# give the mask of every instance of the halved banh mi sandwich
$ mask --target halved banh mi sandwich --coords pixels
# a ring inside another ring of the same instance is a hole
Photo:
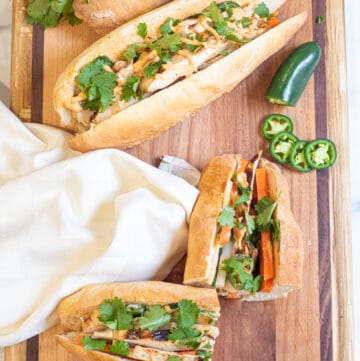
[[[286,296],[288,292],[302,287],[303,240],[301,231],[291,211],[289,188],[286,180],[276,165],[262,158],[260,153],[249,161],[238,155],[223,155],[212,158],[202,173],[199,186],[200,193],[191,215],[189,232],[188,251],[184,277],[184,284],[206,287],[214,287],[220,295],[232,298],[241,298],[245,300],[263,300],[274,299]]]
[[[181,285],[155,281],[144,282],[103,284],[87,286],[64,299],[58,307],[58,316],[65,333],[57,336],[57,341],[61,344],[70,352],[84,360],[102,360],[106,361],[125,360],[160,361],[204,361],[211,360],[214,344],[219,332],[215,324],[220,315],[220,306],[215,290],[203,289]]]
[[[306,12],[280,23],[277,10],[285,0],[243,1],[175,0],[118,28],[95,43],[76,58],[58,79],[54,92],[55,109],[60,116],[60,126],[77,133],[69,139],[69,146],[80,151],[109,147],[128,148],[158,135],[232,89],[264,61],[285,45],[306,20]]]

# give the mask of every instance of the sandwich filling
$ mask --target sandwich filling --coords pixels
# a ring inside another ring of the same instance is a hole
[[[238,297],[259,291],[264,292],[271,292],[275,276],[274,265],[274,242],[280,241],[280,226],[274,217],[280,194],[276,200],[270,199],[266,172],[264,168],[259,167],[261,154],[249,161],[241,160],[232,178],[230,187],[231,191],[225,206],[217,218],[218,231],[216,241],[220,246],[220,252],[217,270],[213,285],[221,294],[225,294],[229,297]]]
[[[208,8],[185,19],[179,19],[167,18],[158,30],[159,37],[154,39],[147,36],[147,23],[138,23],[138,34],[142,41],[130,44],[114,62],[105,56],[100,56],[82,68],[76,79],[73,96],[64,102],[64,107],[71,113],[78,132],[86,131],[93,125],[98,123],[151,95],[205,68],[214,62],[226,56],[278,24],[277,14],[271,14],[265,2],[253,1],[241,6],[237,2],[229,1],[218,4],[214,0]]]
[[[149,361],[164,361],[193,360],[204,361],[211,360],[215,340],[218,335],[218,328],[214,325],[220,314],[198,308],[197,304],[189,300],[182,300],[177,303],[163,306],[159,305],[129,304],[125,303],[116,296],[113,300],[105,300],[97,309],[89,310],[87,314],[71,321],[71,331],[63,337],[90,351],[97,351],[120,356],[126,359]]]

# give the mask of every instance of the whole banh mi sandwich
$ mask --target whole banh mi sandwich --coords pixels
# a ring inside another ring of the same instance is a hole
[[[101,34],[105,34],[138,16],[148,12],[170,1],[168,0],[90,0],[92,1],[84,0],[74,0],[73,5],[76,16],[86,22],[90,27],[94,28],[97,33]]]
[[[64,333],[57,336],[57,341],[71,353],[86,361],[99,360],[107,361],[126,360],[159,361],[204,361],[211,360],[215,342],[219,332],[215,324],[220,315],[220,306],[216,291],[211,289],[204,289],[157,281],[90,285],[65,298],[58,306],[58,317]]]
[[[284,0],[246,1],[217,2],[208,0],[175,0],[120,27],[96,42],[76,58],[66,69],[57,81],[54,91],[55,109],[60,116],[58,125],[75,133],[68,141],[69,147],[82,151],[109,147],[128,148],[158,135],[232,89],[264,61],[285,45],[304,23],[307,15],[302,13],[280,24],[277,10]]]
[[[214,157],[205,168],[201,177],[199,187],[200,192],[190,218],[188,252],[184,276],[184,284],[215,288],[220,295],[232,298],[241,298],[245,300],[267,300],[285,297],[289,291],[301,288],[302,284],[303,252],[303,240],[301,231],[293,216],[290,206],[290,192],[286,180],[276,165],[261,158],[261,153],[249,161],[238,155],[225,155]]]

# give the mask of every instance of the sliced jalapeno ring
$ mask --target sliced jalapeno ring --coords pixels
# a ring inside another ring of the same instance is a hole
[[[284,115],[280,114],[272,114],[268,116],[264,119],[264,120],[262,128],[262,132],[264,137],[269,140],[272,140],[274,136],[283,131],[286,131],[292,133],[293,131],[293,123],[290,118]]]
[[[270,152],[273,158],[280,163],[285,164],[290,162],[290,155],[293,145],[299,140],[296,136],[289,132],[284,131],[279,133],[271,140],[270,145]]]
[[[290,162],[294,169],[295,169],[301,172],[308,172],[312,170],[305,158],[304,151],[305,146],[309,143],[305,141],[299,141],[293,145],[290,155]]]
[[[310,142],[305,146],[304,152],[305,158],[309,165],[310,166],[315,169],[324,169],[328,168],[334,164],[336,160],[337,156],[337,152],[336,147],[334,143],[328,139],[321,139],[321,138]]]

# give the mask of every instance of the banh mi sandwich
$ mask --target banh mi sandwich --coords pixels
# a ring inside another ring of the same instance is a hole
[[[129,21],[136,17],[164,4],[170,0],[90,0],[92,1],[84,0],[74,0],[73,5],[76,16],[86,22],[90,27],[95,28],[95,31],[100,34],[104,34]]]
[[[220,315],[220,307],[216,291],[175,284],[156,281],[89,285],[64,299],[58,306],[58,316],[65,333],[57,336],[57,341],[71,353],[86,361],[99,360],[107,361],[126,360],[159,361],[204,361],[211,360],[214,344],[219,332],[215,324]]]
[[[96,42],[76,58],[66,69],[57,81],[54,92],[55,109],[60,116],[60,126],[76,133],[68,142],[70,147],[82,151],[108,147],[128,148],[158,135],[232,89],[265,60],[285,45],[306,20],[306,12],[280,23],[277,10],[284,0],[245,1],[217,2],[209,0],[175,0],[120,27]]]
[[[220,295],[232,298],[241,298],[245,300],[268,300],[286,296],[289,291],[302,287],[303,241],[301,231],[295,220],[290,207],[290,193],[286,180],[276,165],[262,158],[260,153],[248,161],[237,155],[224,155],[215,157],[208,163],[201,176],[199,187],[200,192],[190,218],[188,252],[184,276],[184,284],[206,287],[214,287]]]

